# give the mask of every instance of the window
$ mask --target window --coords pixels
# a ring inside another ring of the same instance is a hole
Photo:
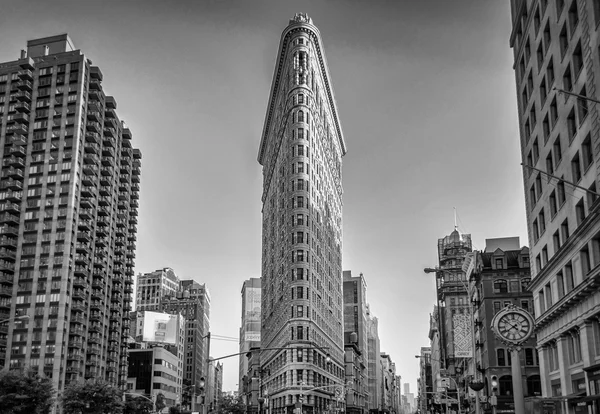
[[[537,365],[535,360],[535,356],[534,349],[532,348],[525,348],[525,364],[526,366],[530,366]]]
[[[563,243],[569,238],[570,234],[568,220],[568,218],[566,218],[561,225],[561,234],[563,242]]]
[[[501,310],[501,302],[497,301],[495,301],[493,302],[494,314],[495,314]]]
[[[541,290],[538,292],[539,304],[540,310],[540,314],[544,313],[546,309],[546,305],[544,292],[545,291]]]
[[[558,229],[553,235],[553,243],[554,253],[556,254],[560,248],[561,244],[560,241],[560,237]]]
[[[552,219],[556,214],[558,210],[558,207],[556,195],[556,191],[554,190],[553,190],[549,197],[549,203],[551,215]]]
[[[562,29],[559,36],[559,40],[561,57],[563,59],[568,48],[568,38],[567,33],[566,22]]]
[[[509,396],[513,395],[512,378],[510,375],[506,375],[499,378],[499,394],[505,396]],[[510,352],[508,355],[509,361],[510,361]]]
[[[563,203],[566,201],[565,184],[562,180],[557,183],[557,187],[558,201],[559,207],[563,205]]]
[[[578,98],[577,101],[577,105],[579,122],[579,126],[581,126],[585,119],[588,113],[588,109],[587,100],[583,98]],[[586,87],[584,86],[581,90],[579,94],[583,97],[587,97]]]
[[[565,282],[566,292],[570,292],[574,287],[574,279],[572,266],[571,262],[565,266],[564,270]]]
[[[544,233],[546,228],[545,225],[545,215],[543,207],[538,214],[540,230],[540,235]]]
[[[504,262],[502,258],[496,258],[495,261],[495,268],[498,269],[503,269],[503,262]]]
[[[537,164],[537,162],[539,158],[539,147],[537,139],[535,139],[533,145],[532,144],[533,161],[533,165]]]
[[[591,265],[589,249],[587,246],[580,250],[580,258],[582,266],[582,272],[584,277],[588,275],[591,269]]]
[[[594,161],[591,140],[591,135],[588,133],[582,144],[581,149],[582,154],[583,172],[587,171],[587,170]]]
[[[548,64],[546,71],[548,83],[548,86],[550,86],[554,83],[555,77],[553,61],[553,59],[551,58]]]
[[[573,86],[573,79],[571,73],[570,67],[567,67],[563,76],[563,86],[566,91],[571,91],[571,90]]]
[[[600,356],[600,323],[598,317],[596,317],[592,319],[593,336],[594,344],[594,351],[596,356]]]
[[[500,279],[502,280],[499,280],[495,281],[493,285],[494,293],[507,293],[508,291],[508,285],[506,280]]]
[[[544,290],[546,302],[546,308],[549,309],[553,304],[552,288],[550,284],[548,284],[550,283],[546,284]]]
[[[579,330],[571,330],[567,335],[567,343],[569,355],[569,363],[574,364],[581,362],[581,343]]]
[[[505,350],[503,349],[498,349],[496,350],[497,356],[497,365],[500,366],[506,366]]]
[[[571,2],[571,6],[569,9],[568,16],[569,26],[572,34],[577,26],[579,19],[577,5],[577,1],[573,1]]]
[[[544,57],[544,48],[542,43],[540,43],[537,50],[537,58],[538,70],[542,70],[541,69],[543,65]]]
[[[582,197],[576,205],[576,214],[577,224],[578,226],[582,223],[586,216],[585,211],[584,198]]]
[[[542,128],[543,132],[544,142],[545,144],[548,140],[550,135],[550,127],[549,116],[547,113],[543,121]]]
[[[533,222],[532,226],[533,230],[534,243],[535,241],[536,243],[538,239],[539,240],[540,235],[539,230],[538,219],[536,218]]]
[[[577,128],[574,108],[572,108],[567,118],[567,126],[569,143],[572,142],[572,141],[575,136],[577,132]]]
[[[581,180],[582,176],[581,163],[580,164],[579,152],[577,152],[573,158],[571,162],[572,172],[573,182],[577,183]]]
[[[551,43],[551,35],[550,26],[549,22],[547,22],[543,34],[543,42],[546,50],[548,50],[549,47]]]
[[[557,103],[556,98],[554,98],[551,104],[550,109],[550,114],[552,125],[553,126],[555,125],[558,119]]]

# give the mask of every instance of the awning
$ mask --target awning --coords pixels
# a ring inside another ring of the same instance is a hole
[[[580,398],[584,396],[585,396],[586,392],[585,391],[581,391],[581,392],[570,394],[562,397],[562,398],[567,400],[570,403],[575,403],[579,402]]]
[[[600,394],[593,394],[595,395],[586,396],[579,398],[578,398],[576,402],[589,402],[600,399]]]

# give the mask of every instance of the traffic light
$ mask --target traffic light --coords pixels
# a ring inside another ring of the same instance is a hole
[[[201,377],[199,381],[199,393],[202,394],[204,393],[205,387],[205,378],[203,377]]]
[[[492,394],[497,394],[498,392],[498,376],[496,375],[491,375],[491,386]]]

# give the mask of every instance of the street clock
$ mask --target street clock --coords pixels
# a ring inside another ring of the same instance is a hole
[[[497,313],[492,319],[491,328],[495,335],[502,341],[508,344],[517,346],[522,344],[532,336],[534,329],[534,320],[531,314],[525,310],[519,307],[513,305],[509,305]]]

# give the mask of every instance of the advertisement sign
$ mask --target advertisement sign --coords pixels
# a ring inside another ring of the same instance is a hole
[[[178,327],[177,321],[178,315],[173,315],[164,313],[145,311],[143,319],[143,326],[142,341],[172,344],[176,344]]]
[[[470,358],[473,356],[472,343],[472,334],[469,314],[457,314],[452,317],[454,329],[454,353],[456,358]]]
[[[245,341],[253,341],[260,342],[261,338],[260,332],[261,330],[261,288],[246,288],[245,293],[245,313],[244,317],[245,327]]]

